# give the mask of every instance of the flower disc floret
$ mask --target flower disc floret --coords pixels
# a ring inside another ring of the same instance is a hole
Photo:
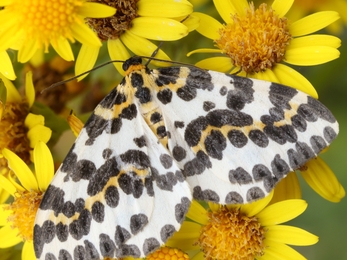
[[[288,46],[291,39],[291,35],[288,28],[288,23],[286,18],[280,18],[272,9],[268,9],[266,4],[261,4],[258,9],[254,10],[254,5],[250,3],[250,8],[247,10],[246,15],[241,17],[237,14],[232,15],[233,22],[227,24],[219,30],[220,38],[215,41],[224,54],[230,57],[234,66],[241,67],[246,73],[252,73],[264,71],[267,69],[272,69],[275,64],[281,62],[285,54],[286,47]]]

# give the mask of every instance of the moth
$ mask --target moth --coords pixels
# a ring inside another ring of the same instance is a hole
[[[130,256],[144,257],[165,243],[180,227],[189,208],[192,199],[210,201],[222,204],[248,203],[264,197],[290,172],[299,168],[316,156],[335,139],[338,133],[338,123],[330,111],[317,100],[298,90],[278,84],[185,66],[150,69],[143,64],[140,57],[132,57],[123,64],[126,76],[96,107],[45,193],[37,214],[34,229],[34,248],[37,259],[98,259]]]

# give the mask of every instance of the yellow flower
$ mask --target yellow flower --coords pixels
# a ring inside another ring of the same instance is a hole
[[[24,63],[31,59],[38,51],[48,52],[50,44],[58,54],[67,61],[75,60],[73,54],[69,41],[73,43],[76,39],[84,45],[93,46],[102,46],[95,33],[83,22],[85,17],[93,17],[97,18],[110,16],[115,13],[115,9],[108,6],[96,3],[92,3],[81,0],[56,1],[50,0],[42,1],[30,0],[0,0],[0,6],[4,7],[0,12],[0,22],[1,26],[0,33],[0,51],[4,51],[10,48],[18,51],[18,61]],[[7,69],[0,71],[7,77],[13,79],[11,72],[10,64],[1,65]]]
[[[304,66],[318,65],[340,57],[337,49],[340,45],[340,39],[331,35],[312,34],[337,20],[339,16],[337,12],[330,11],[315,13],[290,24],[284,15],[291,8],[293,1],[287,1],[275,0],[269,9],[265,4],[261,4],[257,10],[245,0],[239,0],[234,2],[227,0],[214,0],[215,7],[226,24],[222,24],[213,18],[202,13],[192,13],[200,19],[200,25],[196,30],[204,36],[214,41],[218,49],[199,49],[188,53],[212,53],[225,55],[206,59],[195,64],[206,69],[235,73],[241,70],[240,75],[280,83],[297,88],[317,98],[317,93],[309,81],[296,71],[283,63]]]
[[[111,1],[104,1],[117,9],[117,13],[112,17],[104,19],[88,19],[88,24],[94,29],[101,40],[106,41],[109,54],[112,60],[126,60],[131,57],[127,48],[136,55],[151,56],[156,49],[157,51],[157,46],[148,40],[167,41],[172,41],[180,39],[187,35],[191,28],[197,28],[197,21],[193,19],[186,19],[193,11],[193,6],[186,0],[115,0]],[[77,75],[88,70],[94,65],[99,52],[99,46],[83,46],[76,62],[75,74]],[[155,57],[167,60],[170,58],[160,49]],[[124,73],[121,63],[113,63],[120,73]],[[155,65],[155,61],[150,63]],[[181,23],[185,18],[185,22]]]
[[[191,260],[214,259],[222,260],[253,259],[261,260],[274,259],[305,259],[302,255],[287,245],[305,246],[314,244],[318,242],[318,237],[302,229],[295,227],[281,224],[293,219],[305,211],[307,204],[304,200],[288,200],[268,205],[272,198],[272,192],[268,197],[250,204],[242,205],[227,205],[225,206],[209,203],[210,210],[206,210],[197,202],[193,201],[187,217],[193,221],[184,221],[180,230],[167,242],[167,246],[173,246],[181,249],[184,251],[192,251],[195,255]]]
[[[4,104],[0,103],[0,113],[1,117],[0,122],[0,175],[6,175],[10,173],[7,165],[7,161],[3,158],[2,151],[5,147],[15,153],[28,165],[32,160],[32,151],[38,141],[48,142],[53,131],[44,125],[44,117],[41,115],[36,115],[29,112],[34,102],[35,96],[35,92],[32,80],[32,73],[27,73],[25,88],[26,96],[22,97],[12,83],[5,77],[0,74],[0,77],[4,83],[4,91],[6,91],[6,101]],[[6,200],[9,194],[1,189],[0,190],[0,203]]]
[[[35,258],[33,243],[33,231],[35,216],[44,192],[47,188],[54,174],[53,158],[48,148],[45,143],[40,141],[35,146],[33,154],[35,166],[35,173],[33,173],[23,160],[22,160],[14,153],[7,149],[3,149],[3,155],[8,161],[9,166],[20,182],[19,184],[11,178],[7,179],[2,175],[0,175],[0,186],[12,195],[15,200],[10,204],[2,204],[0,207],[0,236],[0,248],[7,248],[23,242],[22,260],[31,260]]]

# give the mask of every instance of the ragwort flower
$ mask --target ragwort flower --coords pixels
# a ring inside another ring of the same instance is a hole
[[[305,246],[314,244],[318,242],[318,237],[302,229],[295,227],[281,224],[295,218],[306,210],[307,204],[304,200],[288,200],[268,205],[272,198],[272,192],[268,197],[252,203],[244,205],[220,205],[209,203],[210,210],[205,209],[198,203],[194,200],[186,217],[194,221],[184,221],[180,231],[175,234],[167,243],[168,246],[174,246],[180,248],[184,251],[195,251],[195,255],[192,260],[214,259],[223,260],[255,259],[259,260],[276,259],[305,259],[302,255],[287,245]]]
[[[187,35],[191,28],[197,27],[197,20],[186,18],[193,12],[193,5],[186,0],[177,1],[173,0],[115,0],[104,2],[112,6],[117,9],[117,13],[112,17],[104,19],[88,19],[88,23],[97,33],[100,39],[107,42],[108,51],[112,60],[125,60],[131,57],[127,49],[137,55],[150,56],[157,50],[157,46],[148,40],[167,41],[171,41],[180,39]],[[76,75],[88,70],[94,65],[99,52],[99,46],[83,46],[78,57],[76,67]],[[167,60],[170,58],[160,49],[155,57]],[[122,63],[113,63],[120,73],[123,73]],[[155,64],[155,60],[150,63]],[[181,23],[184,19],[186,21]]]
[[[25,89],[26,96],[22,97],[13,84],[5,77],[0,74],[0,77],[3,82],[6,89],[6,102],[0,105],[0,175],[6,176],[10,174],[6,159],[3,157],[2,152],[4,148],[6,148],[12,151],[20,157],[26,164],[30,164],[32,160],[32,151],[38,141],[48,142],[52,134],[52,130],[44,125],[45,120],[43,116],[30,113],[30,109],[34,102],[35,96],[35,92],[32,80],[32,74],[28,72],[26,79]],[[6,200],[9,194],[0,188],[0,203]]]
[[[84,22],[85,17],[93,17],[97,18],[110,16],[115,13],[115,9],[105,5],[97,3],[91,3],[84,0],[53,1],[51,0],[41,1],[29,0],[0,0],[0,6],[4,7],[0,12],[0,22],[1,26],[0,33],[0,50],[1,56],[4,56],[3,51],[10,49],[18,50],[18,61],[24,63],[28,61],[39,51],[48,52],[50,44],[58,54],[67,61],[75,60],[73,54],[69,41],[73,43],[77,40],[84,45],[97,46],[101,46],[101,42],[95,34]],[[14,78],[10,64],[6,63],[1,70],[4,75],[10,79]]]
[[[35,173],[32,172],[25,162],[14,153],[7,149],[3,149],[3,154],[8,162],[10,168],[14,173],[20,182],[20,184],[16,182],[12,179],[8,179],[0,174],[0,186],[13,196],[14,200],[11,204],[2,204],[0,208],[0,225],[3,225],[0,229],[0,248],[8,248],[20,243],[24,242],[22,253],[22,260],[30,260],[35,259],[33,243],[33,230],[36,213],[45,191],[54,175],[54,167],[52,155],[45,143],[40,141],[35,146],[33,153],[35,168]]]
[[[340,57],[337,49],[340,45],[340,39],[331,35],[312,34],[337,20],[339,16],[337,12],[329,11],[315,13],[290,24],[284,15],[291,8],[293,1],[285,1],[275,0],[269,9],[266,4],[261,4],[257,10],[252,4],[248,4],[246,0],[241,0],[236,3],[229,0],[214,0],[215,6],[226,24],[223,25],[213,18],[202,13],[193,13],[200,18],[200,25],[196,30],[206,37],[214,41],[217,49],[199,49],[188,53],[216,53],[224,55],[199,61],[196,65],[207,69],[235,73],[241,70],[240,75],[280,83],[297,88],[317,98],[317,93],[309,81],[296,71],[283,63],[304,66],[318,65]]]

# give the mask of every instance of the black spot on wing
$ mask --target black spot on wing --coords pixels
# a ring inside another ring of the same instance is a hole
[[[171,102],[172,98],[172,94],[173,95],[171,90],[167,88],[162,90],[157,93],[157,97],[163,104],[167,104]]]
[[[158,112],[153,112],[155,113],[151,114],[150,119],[151,123],[154,124],[158,123],[158,122],[162,121],[162,115]]]
[[[129,256],[134,256],[132,257],[139,258],[141,254],[141,253],[139,249],[136,245],[132,245],[122,244],[122,246],[121,244],[117,250],[116,255],[117,259]]]
[[[180,68],[178,67],[168,67],[166,68],[159,68],[158,71],[158,78],[157,78],[155,83],[160,87],[165,86],[163,85],[168,85],[171,83],[175,85],[180,72]]]
[[[174,124],[175,127],[178,128],[183,128],[185,125],[183,121],[175,121]]]
[[[217,203],[221,202],[220,201],[220,199],[218,195],[215,191],[209,189],[203,190],[202,190],[200,186],[195,186],[193,190],[193,197],[197,200],[211,201]]]
[[[321,118],[331,123],[337,122],[335,118],[329,109],[326,108],[322,103],[315,99],[309,96],[308,97],[308,106],[310,106],[312,108],[319,118]]]
[[[319,154],[326,146],[327,148],[327,145],[324,139],[320,136],[312,136],[310,139],[311,147],[312,147],[314,152],[317,154]]]
[[[146,255],[152,252],[156,249],[160,247],[160,244],[158,240],[154,238],[149,238],[145,239],[143,246],[143,250],[145,255]]]
[[[98,252],[94,244],[87,240],[84,241],[86,255],[86,259],[99,259],[100,257]]]
[[[250,174],[245,170],[241,167],[239,167],[234,170],[230,170],[229,173],[229,181],[233,184],[237,184],[242,185],[251,183],[253,180]]]
[[[247,144],[248,140],[247,136],[241,131],[237,130],[230,130],[228,133],[228,138],[231,144],[237,148],[241,148]]]
[[[272,171],[275,176],[279,179],[283,178],[290,170],[290,169],[287,163],[282,159],[281,159],[280,155],[277,154],[271,163]]]
[[[68,225],[66,225],[60,222],[56,226],[56,232],[57,238],[58,238],[60,242],[64,242],[67,241],[69,234],[68,229]]]
[[[135,214],[131,216],[130,221],[130,229],[132,234],[135,235],[143,229],[146,224],[147,226],[148,221],[148,217],[144,214]]]
[[[131,104],[127,107],[123,108],[121,113],[120,116],[120,117],[125,119],[132,120],[134,118],[136,118],[137,114],[137,108],[135,104]]]
[[[150,166],[150,162],[149,158],[143,151],[135,150],[128,150],[128,151],[120,155],[121,160],[125,163],[128,164],[132,164],[139,169],[145,169],[149,167]]]
[[[328,126],[324,128],[323,133],[325,139],[330,143],[337,137],[337,134],[333,128],[329,126]]]
[[[178,145],[177,145],[173,148],[172,153],[172,154],[175,160],[179,162],[183,160],[186,156],[186,150],[182,147]]]
[[[114,208],[118,206],[119,202],[119,193],[117,187],[110,185],[112,186],[107,187],[106,192],[105,190],[105,195],[104,195],[106,203],[109,207]]]
[[[104,187],[107,183],[110,178],[118,175],[119,173],[119,168],[116,160],[114,156],[104,162],[104,164],[100,166],[92,176],[89,181],[87,189],[87,192],[89,196],[93,196],[102,191]]]
[[[123,174],[119,177],[118,181],[119,187],[124,193],[128,195],[133,194],[134,198],[138,198],[142,195],[144,187],[144,185],[141,179],[133,172],[128,172],[130,173]]]
[[[73,258],[70,253],[66,250],[65,249],[61,249],[59,252],[59,254],[58,259],[60,260],[61,259],[68,260],[72,260]],[[47,253],[45,260],[49,260],[50,258],[47,259],[47,255],[51,254],[49,253]],[[55,258],[51,258],[52,260],[57,258],[54,257],[56,256],[52,256]]]
[[[253,118],[249,115],[242,112],[225,109],[217,109],[210,112],[206,115],[206,119],[208,124],[219,128],[225,125],[235,126],[242,127],[250,125],[253,123]]]
[[[253,80],[247,78],[239,77],[231,75],[227,75],[232,78],[231,83],[233,83],[234,87],[235,88],[228,91],[226,104],[228,108],[235,110],[240,110],[244,108],[244,107],[247,103],[251,103],[254,99],[253,95],[254,91],[253,86]]]
[[[243,198],[242,197],[239,193],[235,192],[229,192],[226,197],[225,199],[225,203],[228,204],[243,204],[244,202]]]
[[[210,134],[210,135],[207,136],[204,143],[206,150],[207,154],[211,157],[216,159],[221,160],[223,159],[223,151],[226,147],[226,139],[221,132],[222,131],[216,130],[212,130]]]
[[[246,200],[249,202],[257,200],[262,198],[265,197],[265,193],[258,187],[252,187],[254,188],[250,188],[247,192],[246,196]]]
[[[121,118],[115,118],[108,120],[107,120],[100,116],[96,115],[93,113],[87,121],[84,127],[85,128],[89,138],[86,142],[85,145],[92,145],[97,137],[101,135],[104,130],[107,134],[113,134],[118,133],[121,128],[122,124]]]
[[[116,226],[115,237],[115,241],[117,246],[119,246],[125,242],[127,240],[131,238],[131,236],[130,232],[118,225]]]
[[[99,235],[99,246],[101,254],[104,257],[108,257],[113,258],[115,254],[116,247],[114,243],[110,237],[106,234],[103,234],[103,233]]]
[[[208,124],[206,118],[201,116],[196,119],[192,120],[186,127],[184,137],[186,141],[189,146],[194,146],[198,144],[200,140],[201,136],[201,132],[207,128]]]
[[[191,201],[186,197],[182,197],[181,200],[181,202],[175,205],[175,218],[178,223],[182,223],[184,220],[185,216],[189,209]]]
[[[207,112],[214,108],[215,108],[216,105],[214,105],[216,104],[210,101],[206,101],[204,102],[203,103],[203,110]]]
[[[198,68],[192,67],[189,68],[190,71],[186,80],[186,85],[194,88],[197,89],[209,90],[209,91],[213,90],[214,86],[211,81],[211,75],[206,71]]]
[[[65,192],[61,189],[52,185],[49,185],[40,204],[39,208],[43,210],[48,210],[50,209],[54,211],[55,216],[57,216],[62,210],[64,203],[64,198]]]
[[[161,240],[165,243],[169,237],[170,238],[176,231],[175,227],[173,225],[167,224],[168,225],[164,225],[161,229],[160,234]]]
[[[140,148],[141,148],[145,146],[146,146],[146,141],[144,136],[142,136],[138,138],[134,138],[133,140],[136,145]]]
[[[91,213],[93,218],[96,222],[101,223],[104,221],[105,213],[105,206],[99,201],[97,201],[93,203]]]
[[[275,107],[279,107],[283,109],[291,109],[289,102],[298,92],[296,89],[284,86],[279,84],[273,83],[272,83],[270,87],[269,98],[271,102]]]

